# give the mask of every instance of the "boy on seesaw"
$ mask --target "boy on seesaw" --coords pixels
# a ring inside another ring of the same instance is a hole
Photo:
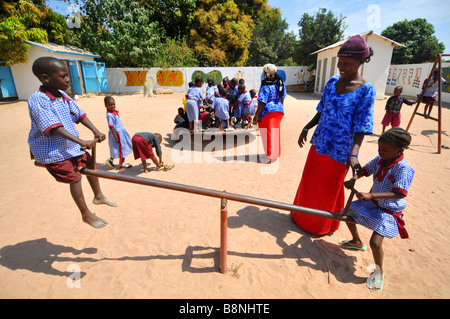
[[[103,141],[107,137],[97,129],[73,100],[64,92],[69,86],[69,73],[65,63],[58,59],[51,57],[42,57],[35,60],[32,67],[33,73],[43,85],[31,95],[28,101],[28,106],[31,123],[31,128],[28,140],[31,152],[36,161],[44,165],[48,171],[58,182],[70,184],[70,192],[82,216],[84,222],[96,228],[104,227],[108,222],[92,213],[88,208],[83,195],[81,180],[81,174],[78,167],[87,167],[93,160],[85,150],[81,150],[81,147],[89,149],[93,147],[95,142],[80,139],[79,134],[74,124],[81,123],[93,132],[95,138]],[[105,197],[101,190],[98,177],[86,176],[95,195],[93,204],[104,204],[114,207],[118,205]]]

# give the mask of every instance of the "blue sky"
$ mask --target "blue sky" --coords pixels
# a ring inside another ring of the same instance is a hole
[[[331,11],[337,16],[341,15],[346,17],[345,22],[347,26],[344,36],[346,38],[350,36],[368,31],[373,31],[379,34],[385,29],[398,21],[409,20],[413,20],[417,18],[424,18],[435,27],[435,35],[439,41],[444,43],[446,48],[444,53],[450,53],[450,15],[448,10],[450,3],[448,0],[385,0],[378,1],[348,0],[343,1],[331,0],[268,0],[269,6],[280,8],[282,16],[290,26],[290,30],[294,31],[298,36],[298,23],[305,12],[311,15],[315,15],[319,8],[325,8]]]
[[[450,2],[447,0],[378,0],[371,1],[353,0],[268,0],[269,6],[280,8],[283,17],[289,25],[290,29],[298,35],[298,23],[304,12],[314,16],[320,8],[325,8],[331,11],[337,16],[341,15],[346,17],[345,22],[347,26],[344,36],[346,37],[372,30],[376,33],[380,34],[384,29],[399,21],[406,20],[413,20],[417,18],[424,18],[435,26],[435,34],[439,41],[444,43],[446,48],[445,53],[450,53],[450,14],[448,10]],[[61,0],[47,0],[47,5],[56,11],[66,15],[68,3]]]

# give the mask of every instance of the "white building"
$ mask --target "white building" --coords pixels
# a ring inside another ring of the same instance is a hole
[[[376,92],[376,99],[383,99],[385,94],[386,86],[393,50],[405,47],[405,46],[371,31],[360,34],[366,41],[368,45],[373,50],[374,54],[371,58],[369,63],[364,63],[359,70],[361,75],[368,81],[374,85]],[[317,62],[314,93],[322,93],[328,80],[339,73],[337,66],[337,54],[341,46],[347,40],[343,40],[310,54],[317,54]]]
[[[18,100],[27,100],[31,94],[37,90],[41,84],[32,72],[32,64],[37,58],[45,56],[51,56],[63,60],[67,65],[70,72],[71,80],[71,87],[66,91],[70,95],[82,95],[89,92],[99,93],[108,91],[107,88],[106,71],[104,63],[94,61],[95,58],[100,58],[100,56],[73,46],[56,45],[51,43],[45,44],[37,43],[30,41],[25,41],[30,47],[28,54],[28,58],[25,63],[15,64],[10,67],[12,76],[16,91]]]

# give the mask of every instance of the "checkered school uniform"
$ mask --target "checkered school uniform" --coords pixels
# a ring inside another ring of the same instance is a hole
[[[404,226],[403,215],[402,211],[406,208],[406,201],[403,199],[375,199],[371,200],[361,200],[353,201],[347,215],[354,218],[356,222],[368,228],[373,230],[382,236],[390,238],[395,237],[399,232],[402,238],[408,238],[408,234]],[[373,175],[373,186],[370,192],[374,193],[391,192],[404,194],[406,196],[413,179],[415,171],[406,161],[402,155],[387,166],[383,166],[383,160],[378,156],[367,164],[363,169],[363,175],[368,176]]]
[[[64,161],[68,159],[82,155],[84,151],[80,150],[80,145],[50,132],[52,129],[58,127],[62,127],[72,135],[79,137],[79,133],[75,127],[75,123],[79,123],[86,115],[68,95],[61,91],[60,92],[63,98],[56,98],[42,87],[38,91],[34,92],[30,97],[28,101],[28,106],[31,123],[31,127],[28,140],[31,152],[38,163],[54,163]]]

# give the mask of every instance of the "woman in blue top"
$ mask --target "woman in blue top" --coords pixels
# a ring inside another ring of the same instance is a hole
[[[261,86],[258,95],[258,106],[253,120],[253,124],[258,124],[265,152],[270,160],[275,160],[279,157],[281,152],[280,137],[280,127],[281,121],[284,115],[284,111],[283,104],[286,97],[286,89],[283,80],[277,73],[277,67],[272,64],[266,64],[263,68],[263,73],[264,79],[261,83]]]
[[[373,53],[363,38],[358,35],[350,38],[342,45],[338,53],[338,63],[339,75],[333,77],[328,81],[318,106],[316,115],[304,128],[299,137],[298,144],[302,148],[306,141],[308,130],[317,125],[311,140],[311,146],[294,202],[295,205],[339,213],[344,206],[345,198],[343,183],[350,165],[354,173],[362,168],[357,157],[365,134],[373,134],[374,108],[375,90],[372,84],[363,79],[358,71],[360,65],[368,61]],[[295,222],[302,228],[311,233],[321,235],[335,232],[339,226],[339,221],[291,212]]]

